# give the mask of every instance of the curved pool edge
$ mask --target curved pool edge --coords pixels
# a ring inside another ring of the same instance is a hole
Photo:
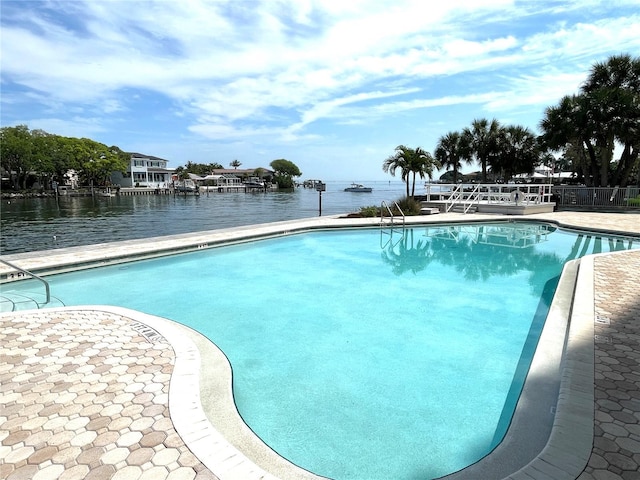
[[[593,259],[592,255],[568,263],[564,270],[512,421],[503,441],[490,453],[475,464],[443,478],[454,480],[485,478],[502,478],[506,480],[557,479],[576,479],[588,463],[593,446],[594,404],[593,376],[594,366],[593,329],[594,319]],[[280,456],[258,438],[244,422],[237,411],[233,400],[231,367],[224,353],[208,339],[190,328],[173,321],[118,307],[100,307],[135,319],[157,330],[175,346],[176,366],[171,381],[169,404],[175,427],[195,455],[222,480],[229,478],[285,480],[303,479],[318,480],[325,478],[302,469]],[[550,414],[551,431],[546,430],[539,417]],[[524,444],[532,448],[537,452],[528,463],[523,458],[529,456]],[[560,377],[560,389],[553,391],[555,377]],[[509,462],[518,465],[505,474],[510,469]]]
[[[188,385],[182,385],[192,391],[196,390],[201,402],[201,410],[212,428],[221,435],[229,450],[243,460],[245,472],[237,477],[235,470],[232,475],[223,477],[218,473],[219,469],[217,458],[211,458],[211,462],[203,461],[219,478],[245,478],[249,480],[253,478],[288,480],[321,480],[325,478],[314,474],[297,466],[274,451],[259,438],[244,421],[238,411],[233,396],[232,383],[233,371],[226,355],[209,339],[189,327],[169,320],[165,320],[171,323],[173,328],[177,327],[195,346],[199,354],[199,365],[191,363],[190,367],[200,371],[199,378],[192,377]],[[174,398],[176,408],[180,407],[181,397]],[[188,420],[184,426],[189,429]],[[211,455],[208,451],[204,455]]]
[[[507,477],[511,480],[517,480],[529,478],[577,478],[586,467],[592,452],[594,435],[594,371],[595,367],[594,330],[595,317],[594,308],[594,255],[581,258],[575,286],[565,350],[562,361],[561,381],[555,418],[548,442],[539,455],[523,468]]]
[[[174,427],[192,453],[213,473],[221,480],[234,479],[244,479],[285,480],[289,479],[318,480],[325,478],[307,472],[280,456],[261,441],[243,421],[236,409],[232,392],[232,370],[226,356],[214,343],[192,329],[172,320],[121,307],[97,305],[80,307],[84,310],[113,313],[148,326],[164,337],[171,345],[175,354],[174,370],[170,380],[169,397],[169,411]],[[60,310],[70,309],[78,311],[78,307],[65,307]]]
[[[593,440],[593,324],[594,320],[593,307],[593,258],[586,257],[565,266],[544,328],[511,423],[503,441],[490,453],[477,463],[444,478],[451,480],[460,480],[484,478],[500,478],[515,480],[577,478],[585,467],[591,453]],[[221,478],[268,478],[286,480],[323,478],[300,468],[281,457],[257,437],[244,422],[234,406],[231,383],[232,371],[225,355],[211,341],[187,327],[177,324],[178,328],[194,342],[202,356],[200,375],[201,398],[209,397],[202,406],[204,415],[218,427],[210,426],[230,444],[224,450],[233,451],[238,460],[242,455],[249,464],[245,469],[255,467],[258,477],[249,476],[248,471],[240,476],[220,476],[220,456],[204,452],[197,457]],[[176,409],[181,411],[181,397],[172,398],[170,394],[170,404],[175,401]],[[540,419],[541,415],[547,415],[550,431]],[[178,422],[175,429],[180,433],[182,427]],[[189,422],[185,422],[184,429],[190,429]],[[217,393],[211,395],[211,388]]]

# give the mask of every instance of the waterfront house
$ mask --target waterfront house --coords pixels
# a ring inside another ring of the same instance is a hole
[[[204,177],[203,185],[208,189],[211,188],[221,192],[226,191],[238,191],[241,189],[259,189],[263,190],[272,188],[271,181],[274,175],[274,171],[261,167],[251,169],[213,169],[210,175]]]
[[[168,160],[153,156],[137,153],[130,153],[131,157],[129,166],[123,175],[118,172],[113,174],[111,179],[113,184],[123,187],[135,187],[152,188],[156,189],[161,188],[169,188],[171,185],[171,177],[174,169],[168,167]]]
[[[223,188],[230,187],[241,187],[243,182],[241,178],[233,174],[226,173],[224,174],[213,174],[207,175],[202,178],[202,185],[209,187],[219,187]]]
[[[231,177],[235,177],[240,178],[242,182],[243,180],[255,177],[260,179],[270,181],[274,175],[274,171],[263,167],[257,167],[259,168],[239,169],[228,169],[224,168],[218,169],[214,169],[211,171],[211,175],[217,175]]]

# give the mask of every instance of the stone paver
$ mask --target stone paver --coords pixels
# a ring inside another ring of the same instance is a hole
[[[596,318],[595,329],[595,405],[594,448],[587,467],[579,479],[584,480],[615,479],[640,480],[640,251],[619,254],[599,256],[594,259],[595,307]]]
[[[131,319],[107,312],[72,310],[56,312],[42,310],[2,315],[0,319],[0,370],[2,403],[0,413],[0,478],[11,480],[26,478],[105,479],[180,478],[202,480],[217,478],[195,458],[169,422],[168,400],[158,405],[158,395],[167,393],[174,360],[174,352],[169,342],[160,336],[151,341],[133,329]],[[117,395],[126,390],[135,391],[130,395]]]

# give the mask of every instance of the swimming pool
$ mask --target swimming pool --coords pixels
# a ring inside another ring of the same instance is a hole
[[[306,468],[335,478],[411,478],[419,473],[429,479],[454,465],[471,461],[494,443],[508,391],[523,355],[528,334],[542,318],[563,262],[574,255],[630,247],[618,240],[559,231],[539,224],[501,225],[414,227],[397,236],[379,230],[328,232],[299,235],[102,269],[98,279],[94,271],[52,277],[52,290],[67,303],[115,303],[183,321],[195,319],[193,326],[208,334],[229,356],[234,367],[234,386],[239,409],[251,427],[280,453]],[[379,398],[360,419],[351,417],[373,397]],[[307,466],[299,451],[313,462],[323,458],[336,473],[321,465]],[[317,402],[335,398],[338,408],[328,409]],[[267,367],[275,365],[283,377],[278,381]],[[175,287],[196,283],[184,292]],[[481,400],[459,405],[458,399]],[[246,351],[233,353],[235,345]]]

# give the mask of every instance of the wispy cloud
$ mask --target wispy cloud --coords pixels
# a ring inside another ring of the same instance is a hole
[[[426,4],[423,0],[384,1],[380,0],[258,0],[250,2],[189,0],[182,2],[154,1],[63,1],[31,2],[4,0],[2,20],[2,124],[11,124],[20,119],[43,125],[74,125],[84,135],[98,131],[95,122],[116,141],[115,125],[139,123],[134,130],[163,114],[166,123],[186,134],[228,143],[234,139],[291,144],[317,141],[324,136],[339,137],[354,126],[386,121],[390,132],[398,115],[428,114],[444,106],[469,108],[469,120],[481,115],[518,117],[517,111],[542,111],[545,106],[576,90],[594,61],[603,61],[609,54],[640,52],[640,13],[635,0],[596,1],[488,0],[456,0]],[[89,121],[85,131],[77,117],[84,114]],[[538,118],[526,121],[535,127]]]

